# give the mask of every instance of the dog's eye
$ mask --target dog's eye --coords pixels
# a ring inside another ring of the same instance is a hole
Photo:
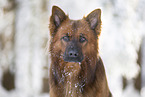
[[[86,41],[86,38],[81,36],[79,41],[82,43]]]
[[[70,40],[69,37],[70,36],[65,36],[61,38],[63,39],[63,40],[67,42]]]

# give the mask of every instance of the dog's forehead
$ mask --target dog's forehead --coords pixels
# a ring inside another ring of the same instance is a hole
[[[77,21],[73,20],[71,22],[72,28],[73,30],[77,30],[80,26],[81,27],[82,24],[80,20],[75,20]]]
[[[83,20],[68,20],[64,22],[60,29],[62,29],[60,30],[64,32],[62,33],[74,34],[79,33],[77,34],[82,33],[90,32],[89,31],[90,29],[87,22],[82,19]]]

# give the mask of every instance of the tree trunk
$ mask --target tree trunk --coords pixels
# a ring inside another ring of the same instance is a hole
[[[141,63],[141,73],[142,71],[141,76],[141,80],[142,86],[141,84],[142,88],[145,88],[145,37],[144,37],[142,42],[141,49],[142,54]]]

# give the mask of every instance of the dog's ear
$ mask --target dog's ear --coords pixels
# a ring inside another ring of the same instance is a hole
[[[56,30],[60,25],[67,17],[63,11],[64,10],[62,10],[58,7],[57,6],[53,6],[52,9],[52,14],[50,18],[50,27],[51,33],[55,32]]]
[[[53,21],[56,27],[60,26],[61,22],[65,19],[66,19],[66,15],[65,14],[59,7],[55,6],[53,6],[52,9],[52,15]]]
[[[94,30],[100,30],[101,26],[101,9],[97,9],[93,11],[86,17],[86,20],[89,24],[91,29]]]

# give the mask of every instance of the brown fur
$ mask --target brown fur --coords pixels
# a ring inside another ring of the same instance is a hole
[[[86,17],[80,20],[70,20],[61,9],[55,6],[53,6],[52,11],[52,15],[50,18],[50,25],[49,25],[51,37],[50,51],[51,55],[50,77],[50,97],[111,97],[111,94],[108,87],[104,68],[103,64],[98,52],[98,38],[100,34],[101,30],[101,10],[97,9],[92,12]],[[77,43],[81,49],[84,56],[84,59],[80,62],[67,62],[63,60],[63,55],[65,51],[65,50],[69,43],[66,42],[61,39],[66,34],[70,36],[70,40],[73,39],[78,40],[80,36],[80,35],[84,35],[84,37],[88,40],[82,43],[77,42]]]

